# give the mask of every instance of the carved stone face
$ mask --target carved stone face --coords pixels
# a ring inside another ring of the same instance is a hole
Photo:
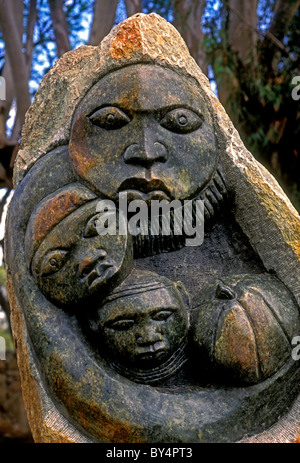
[[[216,150],[214,133],[211,120],[204,101],[196,84],[181,77],[173,71],[152,65],[133,65],[114,72],[104,77],[90,90],[77,109],[73,121],[69,152],[75,170],[84,183],[94,191],[112,199],[117,200],[119,191],[128,191],[128,199],[186,199],[194,197],[206,184],[212,176],[216,163]]]
[[[104,290],[108,282],[112,285],[119,282],[120,278],[124,279],[131,269],[131,254],[132,250],[128,241],[128,236],[107,234],[103,236],[98,235],[97,222],[100,214],[96,212],[97,199],[88,203],[66,217],[48,233],[35,254],[32,263],[31,268],[41,290],[49,299],[59,304],[75,304],[92,295]]]
[[[188,326],[188,314],[178,291],[174,288],[161,288],[155,290],[145,291],[129,296],[123,296],[107,303],[97,311],[98,318],[94,324],[94,328],[98,335],[99,345],[104,346],[110,357],[127,366],[139,366],[146,368],[162,363],[178,348],[187,334]]]

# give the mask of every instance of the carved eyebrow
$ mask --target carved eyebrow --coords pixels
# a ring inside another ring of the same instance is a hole
[[[160,308],[154,309],[148,312],[152,315],[153,314],[155,314],[161,312],[168,312],[166,311],[174,312],[178,310],[180,308],[176,306],[174,306],[172,307]]]
[[[32,259],[31,264],[31,269],[33,265],[34,265],[40,268],[42,264],[48,255],[53,252],[58,251],[69,253],[71,249],[73,243],[70,243],[66,246],[49,247],[51,248],[49,249],[42,249],[38,248]]]
[[[86,117],[90,118],[93,114],[102,109],[109,108],[115,108],[120,110],[126,113],[127,110],[129,113],[128,109],[121,104],[113,102],[111,103],[106,103],[100,104],[100,105],[93,108],[86,116]]]
[[[128,321],[132,320],[135,321],[137,313],[131,314],[127,313],[123,315],[117,315],[114,319],[113,317],[108,319],[103,322],[104,326],[108,326],[108,327],[114,323],[120,321]]]
[[[110,107],[119,109],[128,115],[137,114],[148,113],[152,113],[156,114],[158,118],[162,118],[169,112],[175,109],[186,109],[191,111],[195,113],[199,117],[204,121],[204,115],[200,108],[192,106],[188,104],[184,103],[180,103],[172,104],[151,110],[152,109],[134,109],[131,107],[127,107],[121,103],[111,102],[113,103],[104,103],[94,108],[85,117],[90,118],[93,114],[101,109]]]
[[[166,115],[169,112],[176,109],[185,109],[194,112],[199,117],[204,120],[204,117],[202,112],[200,109],[187,104],[182,104],[178,103],[180,104],[174,104],[164,107],[158,109],[153,112],[161,113],[162,117]]]
[[[118,321],[125,320],[134,320],[138,318],[140,314],[141,315],[145,313],[150,315],[156,314],[160,312],[168,312],[166,311],[174,312],[178,310],[179,308],[174,306],[169,308],[169,306],[165,308],[154,308],[141,313],[138,309],[134,312],[127,312],[123,314],[119,314],[114,317],[109,314],[110,318],[104,321],[104,325],[110,324]]]

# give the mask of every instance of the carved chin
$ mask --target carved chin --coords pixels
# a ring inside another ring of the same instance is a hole
[[[186,349],[187,347],[187,339],[184,339],[175,352],[164,360],[160,359],[155,365],[147,362],[147,368],[144,361],[144,368],[129,367],[116,361],[109,362],[112,368],[122,375],[135,382],[142,384],[155,385],[159,384],[175,375],[184,365],[187,361]]]
[[[160,221],[158,234],[151,234],[151,220],[149,220],[148,225],[149,233],[145,235],[139,234],[133,237],[134,258],[142,257],[178,250],[185,246],[185,241],[188,236],[184,234],[180,235],[174,234],[174,221],[171,209],[170,235],[164,235],[162,232],[162,226]],[[193,221],[195,224],[196,218],[196,208],[194,207],[196,204],[195,200],[200,200],[204,201],[204,219],[206,223],[210,222],[218,212],[228,195],[227,189],[223,174],[220,168],[218,168],[209,182],[206,186],[193,200]],[[184,226],[182,226],[182,230],[184,230]]]

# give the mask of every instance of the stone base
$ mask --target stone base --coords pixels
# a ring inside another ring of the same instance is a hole
[[[89,437],[79,431],[65,418],[51,399],[43,386],[43,382],[34,360],[34,355],[31,348],[24,318],[12,295],[13,291],[9,291],[11,308],[11,322],[15,338],[17,342],[18,363],[21,377],[23,396],[29,423],[35,443],[87,443],[100,442]],[[300,441],[300,396],[298,396],[290,410],[275,424],[267,430],[263,432],[250,437],[246,437],[239,441],[241,443],[294,443]],[[9,274],[8,276],[8,286],[11,285]]]

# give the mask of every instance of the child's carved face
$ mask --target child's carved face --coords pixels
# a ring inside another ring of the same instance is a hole
[[[32,261],[31,269],[43,293],[51,300],[59,304],[70,304],[77,303],[103,289],[108,282],[113,283],[113,279],[125,278],[127,269],[131,269],[129,256],[130,250],[127,236],[115,235],[109,235],[99,236],[97,229],[97,222],[100,214],[96,212],[97,201],[91,201],[70,214],[51,230],[40,245]]]
[[[187,333],[188,327],[188,313],[179,292],[174,286],[169,286],[141,292],[128,296],[122,296],[107,303],[98,310],[97,315],[98,319],[91,324],[99,339],[99,344],[103,345],[109,356],[128,366],[140,366],[145,368],[160,364],[170,357],[183,341]]]

